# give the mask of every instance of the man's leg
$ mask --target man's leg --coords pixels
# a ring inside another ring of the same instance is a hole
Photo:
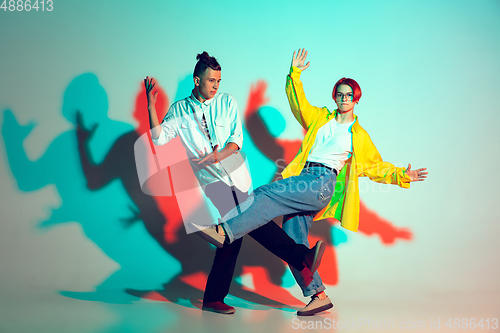
[[[304,257],[309,250],[309,247],[302,244],[298,244],[281,229],[274,221],[270,221],[270,222],[250,232],[248,235],[255,239],[260,244],[269,251],[281,259],[288,263],[291,267],[295,267],[296,271],[302,271],[306,278],[311,272],[305,269],[304,261]],[[312,279],[311,275],[308,280]]]
[[[228,314],[234,313],[234,308],[226,305],[223,302],[229,291],[230,285],[232,280],[237,258],[242,244],[242,238],[237,241],[230,244],[226,244],[221,248],[217,248],[211,270],[208,277],[203,300],[204,309],[208,307],[213,311]],[[205,186],[205,194],[212,202],[222,216],[224,215],[236,205],[231,188],[222,182],[217,182]],[[239,192],[236,201],[245,199],[249,196],[245,193]]]
[[[221,248],[217,248],[211,270],[208,277],[204,295],[203,302],[205,304],[213,302],[222,302],[229,292],[230,285],[232,280],[237,258],[242,244],[242,238],[238,242],[234,242],[230,244],[226,244]]]

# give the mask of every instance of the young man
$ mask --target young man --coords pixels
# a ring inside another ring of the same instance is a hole
[[[221,221],[226,242],[233,242],[252,230],[261,227],[277,216],[284,215],[283,229],[297,242],[308,246],[308,232],[313,221],[331,217],[338,219],[344,228],[357,232],[359,219],[359,199],[358,176],[366,176],[377,182],[397,185],[408,189],[411,181],[424,181],[427,175],[426,169],[411,170],[411,164],[407,169],[396,167],[390,163],[384,162],[367,133],[359,124],[353,110],[361,96],[361,90],[357,82],[351,79],[343,78],[335,84],[332,95],[338,108],[332,113],[326,108],[313,107],[306,99],[300,79],[300,73],[310,65],[304,64],[308,52],[300,48],[298,54],[293,54],[291,70],[287,78],[286,91],[292,112],[297,120],[307,132],[297,155],[282,173],[284,179],[257,188],[248,200],[240,204],[239,210],[232,209]],[[312,281],[292,267],[292,272],[304,295],[313,297],[308,305],[296,314],[301,315],[312,315],[334,306],[324,292],[325,288],[317,272],[315,273]]]
[[[228,171],[229,164],[225,162],[241,149],[243,140],[240,118],[236,102],[232,96],[218,92],[221,76],[221,68],[216,59],[204,52],[196,57],[198,61],[194,69],[193,78],[195,86],[190,96],[173,104],[169,109],[162,123],[158,122],[155,106],[157,93],[153,90],[155,85],[148,77],[144,80],[147,94],[152,139],[155,144],[162,145],[179,136],[185,148],[194,172],[205,194],[219,211],[222,216],[249,196],[247,192],[250,186],[250,178],[245,176],[246,168],[244,163],[235,167],[237,172]],[[312,280],[312,273],[318,268],[325,245],[320,241],[312,250],[302,244],[296,244],[276,223],[270,223],[265,226],[251,232],[251,236],[270,251],[307,276]],[[212,268],[208,278],[203,301],[203,310],[226,314],[231,314],[235,312],[234,308],[225,304],[224,299],[228,293],[242,239],[229,244],[216,243],[217,249]],[[207,220],[199,223],[206,224]]]

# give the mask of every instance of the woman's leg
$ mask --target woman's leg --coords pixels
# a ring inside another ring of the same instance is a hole
[[[278,216],[303,212],[308,211],[319,211],[328,203],[333,193],[336,176],[334,172],[328,169],[319,167],[305,168],[301,175],[288,178],[257,188],[247,200],[239,205],[239,209],[232,209],[221,221],[229,242],[233,241],[240,238],[244,235],[266,224],[274,218]]]
[[[292,215],[288,215],[283,218],[283,222],[282,229],[298,244],[302,244],[309,247],[308,236],[308,232],[312,224],[316,212],[306,212]],[[302,290],[304,296],[307,297],[320,293],[326,289],[317,271],[314,274],[311,282],[310,274],[304,274],[305,272],[297,269],[292,266],[289,266],[296,281]]]

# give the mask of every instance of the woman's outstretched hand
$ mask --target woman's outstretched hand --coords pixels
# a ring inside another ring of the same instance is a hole
[[[298,52],[296,52],[294,51],[292,59],[292,66],[294,66],[300,69],[300,70],[304,70],[309,67],[310,62],[308,62],[305,64],[304,65],[308,52],[304,49],[299,49]]]
[[[424,181],[426,177],[427,179],[428,172],[423,172],[427,169],[426,168],[422,168],[414,170],[411,170],[411,164],[409,164],[406,170],[406,173],[409,175],[410,179],[411,182],[418,181]]]

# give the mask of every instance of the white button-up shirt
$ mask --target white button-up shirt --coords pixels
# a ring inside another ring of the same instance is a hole
[[[193,94],[185,99],[175,102],[169,109],[160,126],[161,132],[157,139],[153,138],[153,143],[157,145],[164,145],[174,138],[179,136],[186,150],[189,159],[200,157],[197,151],[212,152],[214,147],[218,144],[218,150],[223,149],[228,143],[233,142],[241,149],[243,141],[242,128],[237,103],[233,96],[223,93],[217,93],[214,97],[203,102],[198,101]],[[194,161],[191,165],[196,176],[201,185],[205,185],[221,180],[230,186],[234,184],[228,176],[221,163],[212,164],[201,167]],[[202,117],[205,116],[210,138],[202,131]],[[242,167],[248,172],[243,162]]]

